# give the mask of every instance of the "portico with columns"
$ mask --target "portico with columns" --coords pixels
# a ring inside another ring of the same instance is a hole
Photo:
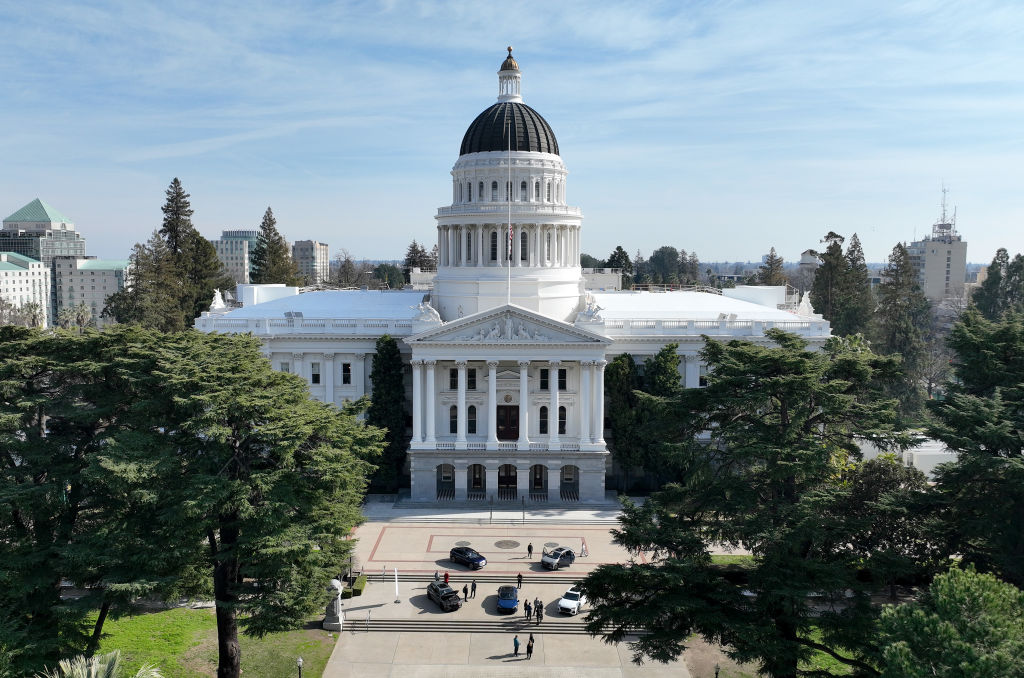
[[[413,501],[475,500],[604,502],[604,480],[608,453],[604,438],[604,356],[609,339],[510,304],[431,329],[403,340],[411,349],[412,387],[412,437],[410,445],[411,494]]]

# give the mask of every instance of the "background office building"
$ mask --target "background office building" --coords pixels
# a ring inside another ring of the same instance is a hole
[[[0,252],[0,297],[17,309],[23,309],[26,304],[36,304],[41,315],[38,319],[39,326],[46,327],[49,323],[50,280],[50,269],[35,259],[13,252]]]
[[[259,234],[259,230],[223,230],[220,239],[212,241],[218,257],[233,280],[238,284],[249,284],[252,271],[252,263],[251,256],[256,246]]]
[[[326,281],[329,277],[330,263],[328,244],[310,240],[303,240],[294,242],[292,249],[292,256],[298,268],[299,273],[305,280],[306,284],[313,285]]]
[[[967,242],[962,240],[956,229],[955,218],[947,218],[945,199],[943,199],[942,212],[939,220],[933,225],[931,235],[921,240],[910,243],[907,248],[911,263],[918,273],[919,284],[923,293],[929,300],[938,303],[948,299],[961,297],[964,292],[967,272],[966,267]]]
[[[74,308],[83,303],[91,309],[93,326],[102,327],[115,321],[101,316],[108,297],[124,288],[128,260],[104,260],[93,257],[72,257],[56,256],[52,264],[53,276],[56,284],[55,295],[57,302],[57,319],[61,310],[68,308]]]

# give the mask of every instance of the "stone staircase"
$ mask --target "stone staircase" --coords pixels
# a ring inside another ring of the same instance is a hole
[[[545,616],[540,624],[525,619],[521,612],[504,619],[485,620],[457,619],[458,611],[448,614],[444,619],[386,619],[361,616],[358,612],[346,616],[342,631],[353,633],[376,632],[406,633],[411,632],[456,633],[483,633],[524,634],[535,633],[569,635],[588,635],[582,615],[574,617],[560,616],[556,618]],[[632,635],[638,636],[647,632],[637,628]]]

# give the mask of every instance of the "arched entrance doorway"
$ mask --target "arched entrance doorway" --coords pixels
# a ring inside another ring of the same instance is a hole
[[[454,467],[450,464],[441,464],[436,467],[436,497],[438,501],[449,501],[453,500],[455,495],[454,472]]]
[[[486,497],[486,474],[485,467],[480,464],[471,464],[467,470],[467,500],[484,500]]]
[[[497,483],[498,495],[499,500],[515,500],[517,497],[517,468],[511,464],[504,464],[499,466]]]
[[[566,465],[561,468],[560,475],[560,496],[563,501],[579,501],[579,468],[574,465]]]
[[[546,466],[540,464],[536,464],[530,467],[529,493],[531,501],[547,501],[548,495],[548,470]]]

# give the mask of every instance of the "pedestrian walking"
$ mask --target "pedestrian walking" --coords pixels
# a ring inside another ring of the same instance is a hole
[[[468,601],[469,595],[469,589],[468,585],[464,585],[463,589],[464,601]]]
[[[434,576],[434,580],[435,582],[439,581],[440,577],[439,572],[436,570],[435,569]]]
[[[535,640],[532,632],[529,636],[528,642],[526,648],[526,653],[527,659],[532,659],[532,655],[533,653]]]
[[[475,579],[471,582],[470,597],[475,598],[477,590],[477,583]]]
[[[528,556],[532,561],[533,550],[533,546],[531,541],[529,544],[528,542],[527,550]]]
[[[520,642],[518,638],[518,635],[516,635],[513,640],[514,654],[514,656],[518,656],[520,644]]]
[[[532,617],[532,611],[533,609],[531,603],[527,600],[524,604],[524,609],[526,620],[529,621]]]
[[[541,622],[543,618],[543,609],[542,607],[538,607],[536,611],[536,623],[538,626]]]
[[[444,574],[444,583],[447,585],[449,582],[449,573],[446,569],[446,571]]]
[[[535,612],[540,609],[541,605],[541,601],[540,600],[537,596],[533,602],[533,605]]]
[[[522,588],[523,576],[520,572],[517,576],[517,589],[521,589]]]

